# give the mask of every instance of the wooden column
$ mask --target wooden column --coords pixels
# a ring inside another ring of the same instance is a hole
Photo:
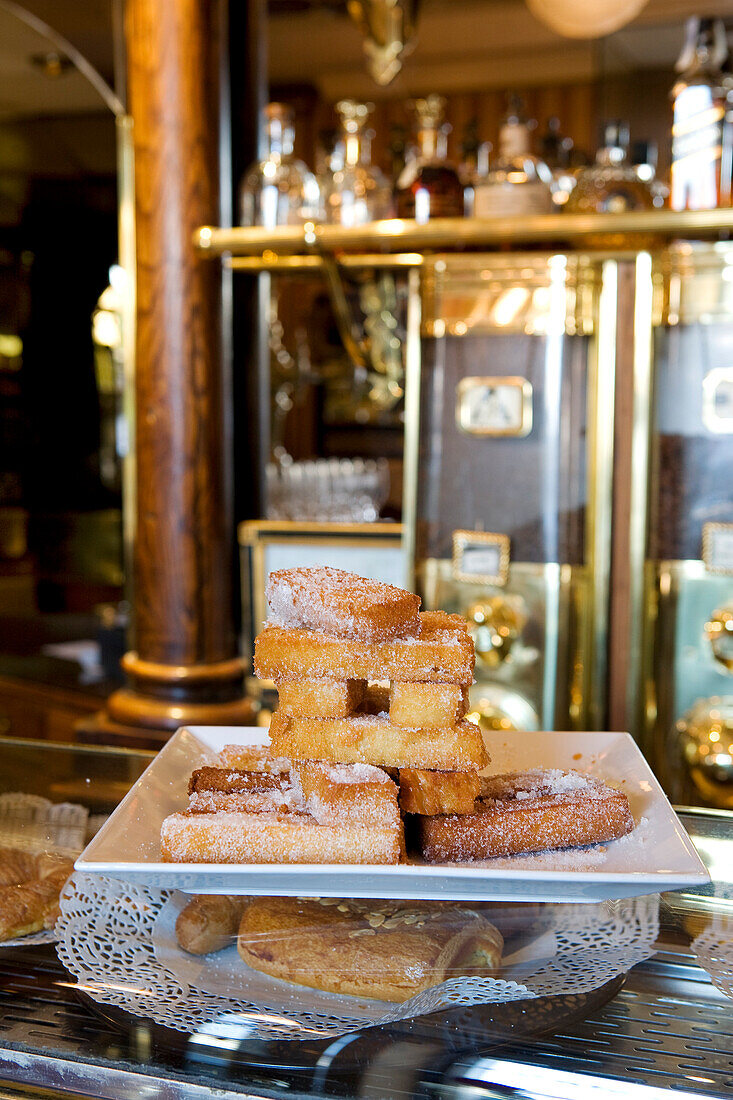
[[[221,358],[221,274],[216,264],[202,261],[193,250],[193,234],[198,225],[218,223],[218,5],[208,0],[127,0],[126,25],[130,107],[134,135],[137,262],[136,409],[137,520],[133,590],[134,649],[122,659],[129,684],[108,700],[108,717],[121,726],[170,731],[180,725],[242,723],[252,720],[252,706],[243,696],[244,661],[238,656],[234,628],[231,397]]]

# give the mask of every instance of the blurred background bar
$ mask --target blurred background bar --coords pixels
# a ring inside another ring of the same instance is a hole
[[[479,653],[470,714],[488,729],[630,729],[677,801],[721,808],[733,806],[733,384],[729,366],[732,335],[733,4],[678,1],[583,12],[574,4],[496,0],[387,5],[318,0],[193,4],[165,62],[137,51],[180,5],[28,3],[0,3],[4,63],[0,97],[0,731],[7,737],[154,749],[180,721],[252,722],[261,703],[249,673],[253,638],[265,614],[261,588],[272,563],[336,563],[417,588],[426,607],[446,607],[466,617]],[[192,91],[184,107],[165,93],[183,73]]]

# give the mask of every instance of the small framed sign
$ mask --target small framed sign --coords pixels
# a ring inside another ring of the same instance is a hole
[[[733,574],[733,523],[724,523],[710,522],[703,525],[703,540],[702,551],[703,561],[707,570],[712,573],[725,574]]]
[[[458,384],[456,391],[456,422],[459,430],[467,434],[486,436],[508,436],[523,437],[530,433],[532,426],[532,384],[523,377],[491,376],[463,378]]]
[[[510,541],[508,535],[456,529],[453,533],[453,548],[452,569],[454,580],[479,584],[504,585],[507,580],[510,556]]]

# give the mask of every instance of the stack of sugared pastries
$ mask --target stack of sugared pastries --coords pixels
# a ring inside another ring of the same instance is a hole
[[[420,613],[418,596],[332,568],[284,570],[271,574],[267,587],[270,621],[256,640],[255,672],[276,682],[280,703],[272,720],[267,748],[226,747],[217,767],[200,768],[191,778],[188,810],[165,819],[161,834],[162,858],[179,862],[258,862],[397,863],[406,856],[402,814],[469,812],[479,791],[478,770],[489,762],[478,727],[464,720],[474,665],[474,648],[462,619],[439,612]]]
[[[271,620],[256,640],[254,668],[260,677],[274,680],[280,697],[267,740],[258,746],[226,746],[216,766],[201,767],[190,777],[188,810],[166,817],[161,830],[162,859],[183,862],[396,863],[405,858],[404,817],[408,818],[419,855],[433,863],[472,860],[613,840],[635,827],[626,796],[591,776],[545,768],[489,777],[478,775],[488,761],[479,727],[466,720],[467,692],[473,676],[474,648],[463,618],[438,611],[420,613],[418,596],[334,568],[284,570],[271,574],[267,588]]]
[[[413,814],[470,813],[479,793],[479,769],[489,763],[479,728],[465,719],[474,666],[474,647],[463,619],[440,611],[419,613],[419,598],[411,593],[334,569],[286,570],[271,574],[267,590],[271,622],[256,639],[255,670],[259,676],[275,680],[280,702],[271,724],[272,753],[296,760],[326,761],[331,764],[362,764],[389,770],[398,775],[401,812]],[[389,690],[374,686],[389,681]]]

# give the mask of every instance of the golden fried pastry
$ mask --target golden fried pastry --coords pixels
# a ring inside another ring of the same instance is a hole
[[[467,620],[461,615],[440,610],[420,612],[421,624],[421,629],[426,632],[449,631],[456,631],[469,635]]]
[[[282,790],[286,781],[281,774],[251,771],[239,769],[204,766],[194,771],[189,779],[188,794],[217,791],[226,793],[271,790]]]
[[[269,813],[219,812],[202,814],[176,813],[165,818],[161,827],[161,851],[163,861],[182,863],[276,863],[393,864],[399,862],[404,852],[404,837],[401,823],[393,825],[363,825],[345,821],[335,825],[320,825],[312,815],[304,813]]]
[[[175,927],[176,940],[181,948],[191,954],[202,955],[215,952],[233,944],[237,935],[242,914],[247,899],[222,895],[198,895],[193,897],[177,916]]]
[[[382,769],[365,764],[337,764],[302,762],[293,765],[293,780],[295,787],[299,784],[308,810],[320,824],[328,825],[346,821],[364,824],[395,825],[400,821],[397,786]]]
[[[420,630],[419,608],[421,599],[414,594],[334,567],[284,569],[270,573],[266,588],[270,624],[282,627],[319,631],[340,637],[358,639],[366,643],[386,641],[398,637],[415,636]]]
[[[400,818],[396,784],[384,770],[364,764],[333,764],[313,762],[295,763],[289,775],[243,772],[205,767],[194,772],[189,782],[189,813],[242,812],[281,812],[310,813],[319,824],[334,824],[340,821],[367,822],[371,820],[381,824],[398,823]]]
[[[188,812],[195,813],[242,812],[253,813],[280,812],[290,812],[295,808],[293,804],[294,793],[289,786],[286,790],[272,789],[243,791],[227,793],[220,791],[202,791],[194,793],[189,797]]]
[[[256,674],[262,678],[293,680],[325,678],[437,682],[451,682],[469,686],[472,682],[475,659],[473,643],[464,625],[453,621],[459,617],[437,612],[421,613],[421,631],[418,637],[371,643],[358,640],[345,641],[333,635],[298,629],[285,629],[275,626],[266,627],[256,638],[254,663]]]
[[[393,725],[416,728],[443,727],[453,725],[466,715],[468,708],[468,688],[459,684],[441,683],[403,682],[393,681],[390,686],[389,707],[389,718]]]
[[[293,983],[330,992],[401,1003],[416,994],[452,978],[468,975],[491,975],[500,964],[503,943],[499,931],[475,910],[458,906],[372,900],[347,902],[336,899],[254,898],[245,906],[239,930],[238,952],[246,964],[256,970]]]
[[[255,745],[244,745],[230,744],[223,747],[218,754],[221,765],[226,768],[242,771],[274,774],[272,775],[289,774],[291,766],[291,761],[285,758],[272,756],[269,737],[265,735],[267,740]]]
[[[305,808],[299,795],[293,790],[289,775],[251,772],[210,767],[204,767],[194,772],[189,782],[189,811],[195,813],[215,813],[220,811],[267,812],[285,812]]]
[[[59,895],[73,869],[73,862],[62,857],[44,855],[37,857],[40,875],[19,884],[11,884],[0,887],[0,941],[28,935],[52,927],[59,912]]]
[[[283,711],[297,717],[315,717],[338,718],[353,715],[364,699],[367,681],[359,679],[337,680],[322,678],[295,681],[281,680],[277,682],[279,706]]]
[[[626,796],[592,777],[574,772],[539,769],[482,779],[480,796],[473,814],[416,817],[422,855],[431,862],[465,861],[579,846],[613,840],[631,831],[634,823]]]
[[[273,716],[270,729],[273,752],[299,760],[321,760],[336,763],[367,763],[382,767],[407,767],[454,771],[483,768],[488,760],[479,728],[471,722],[462,721],[451,727],[440,729],[412,729],[392,726],[387,719],[377,716],[362,716],[345,719],[295,719],[278,710]]]
[[[399,798],[401,810],[405,813],[425,815],[474,813],[475,803],[480,791],[480,778],[477,771],[441,771],[407,768],[401,768],[399,772],[400,794]]]

